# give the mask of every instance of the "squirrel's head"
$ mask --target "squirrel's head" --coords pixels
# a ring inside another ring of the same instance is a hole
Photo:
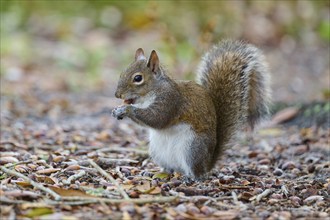
[[[121,74],[115,94],[116,98],[124,99],[124,103],[129,104],[136,104],[140,102],[144,96],[148,95],[148,93],[154,90],[157,83],[157,80],[162,73],[159,62],[158,56],[155,50],[152,51],[148,60],[145,56],[142,48],[136,49],[135,57],[135,61]]]

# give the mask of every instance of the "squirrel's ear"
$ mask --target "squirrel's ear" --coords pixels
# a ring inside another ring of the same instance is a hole
[[[147,66],[147,67],[151,68],[152,72],[156,73],[158,71],[159,67],[159,59],[157,54],[155,50],[154,49],[151,53]]]
[[[140,60],[144,60],[147,58],[144,56],[144,52],[142,48],[140,48],[136,50],[135,57],[135,61]]]

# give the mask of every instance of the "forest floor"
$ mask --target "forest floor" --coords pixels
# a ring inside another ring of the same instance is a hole
[[[330,172],[329,129],[313,127],[307,128],[289,127],[277,124],[264,126],[256,130],[253,135],[242,132],[206,179],[202,181],[188,181],[179,173],[169,174],[161,173],[160,167],[153,163],[148,156],[146,131],[137,127],[128,120],[118,121],[111,117],[110,111],[118,102],[99,93],[66,94],[41,92],[37,90],[18,97],[1,96],[1,166],[0,177],[1,219],[142,219],[237,219],[245,217],[267,219],[325,219],[329,216]]]

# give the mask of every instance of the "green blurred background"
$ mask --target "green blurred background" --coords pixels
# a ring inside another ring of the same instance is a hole
[[[95,91],[112,97],[120,72],[132,61],[137,48],[142,47],[148,55],[152,49],[157,50],[161,60],[175,78],[193,79],[195,70],[203,53],[215,43],[224,38],[239,39],[255,44],[265,52],[273,77],[274,101],[286,101],[322,99],[329,91],[329,48],[330,32],[329,14],[330,0],[270,1],[127,1],[45,0],[16,1],[1,0],[1,96],[19,96],[36,89],[45,92],[59,92],[70,93]]]

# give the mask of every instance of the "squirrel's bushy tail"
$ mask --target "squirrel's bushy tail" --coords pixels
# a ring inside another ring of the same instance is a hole
[[[240,42],[226,40],[215,46],[204,56],[200,65],[197,77],[197,81],[208,90],[214,103],[217,114],[217,146],[214,155],[212,166],[225,148],[231,138],[244,122],[248,121],[250,126],[253,128],[255,124],[264,116],[268,114],[268,106],[270,98],[269,80],[270,76],[264,57],[258,49],[251,45]]]

